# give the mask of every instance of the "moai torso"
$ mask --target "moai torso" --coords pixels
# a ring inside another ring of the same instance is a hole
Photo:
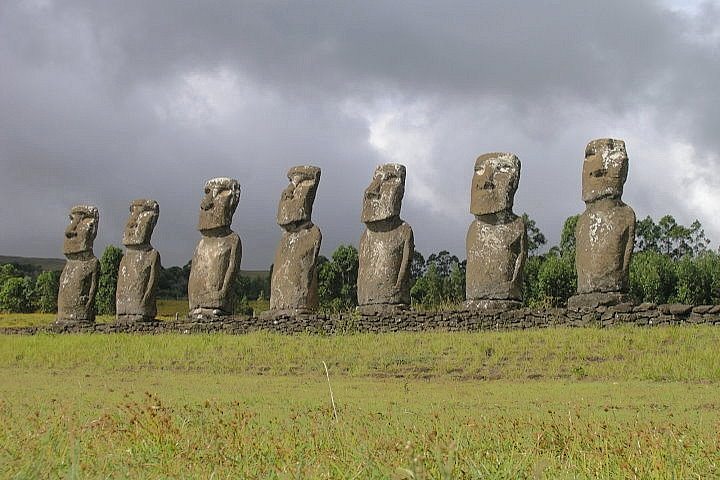
[[[93,253],[93,242],[96,237],[99,219],[98,211],[96,207],[88,205],[77,205],[72,207],[69,216],[70,222],[65,231],[65,238],[62,251],[68,260],[65,265],[60,278],[58,297],[58,307],[57,324],[80,323],[91,323],[95,321],[95,297],[97,289],[99,272],[99,262]]]
[[[359,263],[357,291],[359,305],[387,304],[410,305],[409,281],[411,262],[414,250],[414,241],[413,232],[409,224],[402,222],[395,228],[387,231],[374,231],[369,228],[365,230],[360,240],[359,251]]]
[[[118,275],[116,302],[116,313],[119,320],[153,320],[157,313],[155,293],[160,269],[160,255],[155,249],[141,250],[128,248],[120,263]]]
[[[130,322],[135,321],[145,321],[154,319],[157,313],[156,302],[156,291],[160,269],[160,255],[150,244],[152,234],[159,215],[159,205],[155,200],[137,199],[130,203],[130,213],[123,236],[123,243],[127,248],[119,266],[118,279],[116,293],[116,317],[118,321]]]
[[[317,226],[313,225],[296,232],[283,232],[274,258],[271,288],[270,310],[311,310],[316,308],[318,304],[317,283],[317,259],[322,238],[321,232]]]
[[[629,262],[634,242],[635,214],[632,208],[619,201],[608,200],[591,203],[578,219],[576,227],[576,261],[578,278],[577,293],[608,292],[626,292],[628,288]]]
[[[58,307],[58,321],[70,323],[81,322],[95,322],[95,297],[100,267],[98,259],[93,257],[85,260],[69,259],[66,263],[61,275],[59,284]]]
[[[229,290],[237,273],[236,269],[240,264],[242,252],[240,237],[233,232],[228,235],[220,237],[203,236],[196,248],[192,260],[191,269],[188,286],[189,303],[191,312],[196,309],[219,310],[226,314],[232,313],[232,301]]]
[[[466,276],[466,296],[468,300],[481,299],[497,299],[522,300],[522,273],[527,250],[526,229],[522,217],[516,217],[507,223],[492,223],[477,219],[470,224],[466,240],[467,261]]]

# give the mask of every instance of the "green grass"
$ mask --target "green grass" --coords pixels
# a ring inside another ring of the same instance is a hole
[[[720,328],[692,327],[589,329],[554,329],[510,332],[362,334],[339,336],[286,336],[264,333],[237,336],[215,335],[76,335],[0,336],[0,478],[524,478],[712,478],[720,475],[720,365],[717,352]],[[323,360],[327,365],[339,419],[334,418]]]

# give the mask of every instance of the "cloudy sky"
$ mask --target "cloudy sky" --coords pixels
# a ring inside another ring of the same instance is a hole
[[[631,164],[624,198],[640,217],[671,213],[684,224],[699,218],[716,247],[720,236],[720,7],[717,2],[626,1],[522,1],[414,2],[396,1],[328,2],[146,1],[2,0],[0,8],[0,254],[59,257],[68,209],[74,203],[91,203],[100,207],[100,230],[95,249],[98,256],[108,243],[119,245],[130,199],[155,198],[162,208],[153,242],[167,266],[186,263],[200,237],[195,228],[204,181],[215,176],[231,176],[242,183],[242,195],[232,228],[244,239],[243,269],[268,268],[280,231],[275,222],[276,205],[290,165],[313,164],[323,168],[313,218],[324,234],[323,253],[329,256],[340,243],[357,244],[363,227],[359,220],[362,194],[377,163],[405,163],[408,173],[402,217],[414,227],[417,249],[426,254],[446,248],[463,259],[474,158],[487,151],[512,151],[522,160],[522,176],[515,202],[516,213],[527,212],[554,243],[565,217],[582,211],[580,175],[585,143],[597,137],[625,138]]]

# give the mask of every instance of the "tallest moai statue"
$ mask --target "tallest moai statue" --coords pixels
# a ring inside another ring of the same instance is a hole
[[[569,299],[568,304],[569,308],[595,307],[601,305],[612,305],[629,301],[627,294],[629,283],[629,266],[634,244],[635,224],[636,218],[633,209],[624,203],[621,198],[628,171],[628,158],[624,141],[604,138],[591,141],[586,147],[582,175],[582,195],[587,209],[579,216],[576,228],[576,266],[578,278],[577,294]]]

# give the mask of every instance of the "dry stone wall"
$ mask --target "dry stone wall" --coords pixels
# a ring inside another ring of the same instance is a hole
[[[175,333],[191,334],[204,333],[244,334],[254,331],[266,331],[288,334],[308,333],[329,335],[356,332],[443,331],[479,331],[558,327],[611,327],[621,325],[649,326],[693,324],[720,325],[720,305],[695,306],[676,304],[655,305],[651,304],[621,304],[616,306],[574,310],[558,308],[543,310],[526,308],[495,312],[468,310],[437,312],[400,311],[384,313],[380,312],[370,315],[358,313],[330,315],[320,314],[308,314],[250,317],[244,316],[228,317],[206,321],[183,319],[175,321],[157,321],[130,323],[108,323],[53,325],[45,327],[8,327],[0,329],[0,334],[75,333],[94,333],[101,334],[124,333],[148,334]]]

